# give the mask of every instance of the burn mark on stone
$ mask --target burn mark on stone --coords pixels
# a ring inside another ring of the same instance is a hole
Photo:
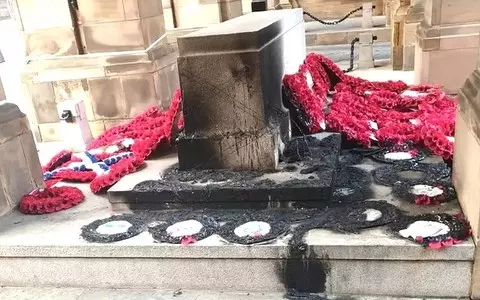
[[[300,169],[300,174],[309,174],[323,170],[325,167],[325,165],[322,165],[318,164],[316,165],[315,165],[305,168],[301,170]]]

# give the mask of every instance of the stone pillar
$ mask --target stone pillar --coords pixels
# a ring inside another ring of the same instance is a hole
[[[415,83],[430,83],[443,85],[446,92],[456,94],[466,78],[474,69],[479,51],[480,13],[480,1],[474,0],[429,0],[425,2],[424,19],[419,26],[416,33],[415,78]]]
[[[472,234],[476,247],[476,252],[472,276],[471,299],[480,299],[480,201],[478,201],[480,194],[480,188],[478,184],[480,177],[480,100],[480,56],[477,66],[471,74],[460,89],[458,93],[458,105],[456,118],[455,139],[455,145],[453,163],[453,180],[462,209],[464,214],[470,223],[472,230]]]
[[[14,103],[2,103],[0,106],[0,187],[0,216],[8,213],[14,209],[18,204],[22,196],[29,193],[38,188],[44,188],[43,176],[34,139],[29,127],[29,123],[27,118]]]
[[[360,33],[359,36],[359,68],[362,69],[374,68],[373,47],[373,35],[370,31],[365,33]]]
[[[416,31],[418,24],[423,20],[424,14],[424,0],[402,0],[399,7],[395,12],[393,17],[392,36],[392,66],[394,70],[413,70],[414,68],[415,45]]]
[[[77,0],[78,7],[68,7],[69,1],[46,0],[46,2],[29,0],[18,0],[18,14],[25,31],[28,59],[24,69],[23,82],[25,95],[30,105],[29,115],[34,132],[40,132],[35,136],[43,141],[57,141],[62,140],[59,118],[56,109],[58,103],[71,99],[83,101],[92,134],[95,138],[108,128],[121,124],[152,105],[168,106],[172,94],[179,86],[178,72],[176,64],[177,52],[176,46],[167,42],[162,4],[160,0]],[[34,45],[33,40],[40,42]]]
[[[302,9],[276,10],[252,13],[195,32],[178,39],[179,57],[178,62],[183,101],[183,110],[185,123],[184,134],[179,141],[178,148],[180,169],[198,168],[205,169],[262,170],[275,170],[278,162],[278,155],[282,144],[290,139],[290,124],[288,111],[283,107],[281,89],[283,74],[296,72],[306,55],[305,42],[305,32]]]
[[[363,6],[362,13],[362,28],[366,29],[367,28],[372,28],[373,26],[373,7],[372,2],[365,2],[367,3],[363,3],[362,8]]]

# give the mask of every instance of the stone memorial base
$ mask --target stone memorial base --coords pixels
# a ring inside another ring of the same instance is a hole
[[[184,133],[178,146],[180,168],[248,170],[276,170],[279,153],[282,145],[290,139],[290,123],[288,110],[282,104],[281,85],[284,74],[296,72],[305,57],[305,32],[302,9],[255,12],[218,24],[197,31],[178,38],[179,57],[178,65],[181,84],[185,125]]]
[[[29,193],[38,188],[44,188],[43,175],[32,133],[30,130],[28,120],[25,114],[21,112],[16,105],[9,103],[2,103],[0,106],[0,207],[0,216],[8,213],[16,207],[22,196]]]
[[[297,202],[307,203],[313,206],[322,206],[324,202],[330,200],[332,193],[332,184],[335,174],[341,142],[340,134],[323,133],[307,137],[295,138],[287,147],[286,156],[280,164],[278,171],[267,173],[254,171],[204,170],[194,170],[184,171],[178,170],[178,166],[174,160],[163,172],[160,180],[149,180],[136,183],[126,189],[119,186],[112,187],[108,192],[113,209],[144,209],[155,210],[185,208],[280,208],[290,207]],[[305,138],[309,142],[304,144]]]
[[[443,0],[433,0],[425,3],[424,18],[417,30],[417,35],[415,59],[415,83],[426,83],[442,85],[447,93],[456,94],[466,79],[476,67],[479,51],[480,35],[480,17],[476,12],[480,10],[480,2],[475,0],[461,0],[457,1]]]
[[[56,109],[57,103],[70,99],[81,100],[85,103],[87,117],[93,137],[97,137],[106,130],[124,122],[153,105],[160,105],[167,108],[175,90],[179,88],[179,81],[176,61],[177,55],[176,45],[168,43],[165,37],[147,51],[131,51],[96,54],[75,55],[69,56],[32,59],[26,64],[23,75],[23,87],[31,111],[29,115],[34,126],[33,130],[38,141],[58,141],[62,139],[58,114]]]

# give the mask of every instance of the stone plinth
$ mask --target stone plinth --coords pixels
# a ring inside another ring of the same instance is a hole
[[[17,206],[22,196],[29,193],[38,188],[43,188],[44,184],[42,171],[32,133],[29,127],[29,123],[26,115],[22,113],[16,105],[9,103],[0,104],[0,211],[0,216],[9,212]]]
[[[424,0],[402,0],[393,17],[392,36],[392,66],[394,70],[413,70],[414,66],[416,31],[418,25],[424,18]]]
[[[82,100],[85,105],[87,117],[93,137],[97,137],[105,130],[124,122],[152,105],[160,105],[166,108],[174,91],[179,87],[178,73],[176,64],[177,52],[174,45],[166,43],[146,51],[131,51],[127,53],[112,53],[100,55],[91,54],[32,60],[25,66],[23,77],[24,92],[30,108],[29,116],[33,124],[37,139],[43,141],[58,141],[62,139],[60,125],[56,107],[58,103],[68,99]]]
[[[472,0],[430,0],[425,2],[424,17],[417,30],[415,61],[415,83],[430,83],[443,85],[446,92],[455,94],[473,70],[477,62],[480,31],[480,1]]]
[[[455,144],[453,174],[453,179],[461,206],[472,227],[472,234],[477,246],[476,254],[472,277],[472,282],[471,295],[472,299],[480,299],[480,252],[478,249],[478,244],[480,236],[480,203],[478,200],[480,196],[480,189],[478,185],[480,178],[480,145],[479,141],[480,133],[480,109],[479,105],[480,101],[480,70],[477,68],[468,78],[459,92],[458,99],[459,106],[457,112],[457,116],[455,134]]]
[[[302,9],[294,9],[251,13],[223,23],[215,25],[178,38],[179,55],[178,64],[183,100],[183,110],[185,121],[184,134],[178,143],[180,169],[201,168],[205,169],[262,170],[275,170],[278,162],[278,155],[282,142],[288,141],[290,136],[290,127],[288,111],[282,105],[281,84],[284,74],[295,72],[305,57],[305,32]]]

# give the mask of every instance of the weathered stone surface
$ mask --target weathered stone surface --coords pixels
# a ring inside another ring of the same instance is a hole
[[[229,21],[206,28],[178,38],[179,55],[178,64],[183,100],[183,110],[185,118],[185,142],[179,145],[180,168],[202,167],[206,157],[185,159],[192,145],[198,143],[200,153],[212,152],[218,165],[208,164],[208,168],[248,169],[275,170],[277,162],[277,154],[281,143],[288,141],[290,133],[289,116],[281,102],[281,80],[284,74],[295,72],[305,57],[305,43],[302,11],[297,9],[251,13]],[[245,145],[236,147],[234,141],[231,148],[221,148],[223,138],[226,142],[231,137],[238,137]],[[228,151],[235,153],[242,159],[233,159],[231,155],[227,155]],[[185,148],[188,139],[192,144]],[[262,146],[253,147],[257,141]]]
[[[0,106],[0,207],[0,215],[3,215],[11,211],[19,202],[22,196],[37,188],[43,187],[43,176],[32,133],[29,128],[28,120],[25,115],[21,112],[17,106],[11,103],[2,103]]]
[[[57,56],[62,55],[73,55],[78,54],[78,48],[73,29],[69,28],[52,28],[48,29],[39,29],[32,32],[25,32],[26,55],[30,56],[53,55]]]
[[[473,0],[462,0],[458,1],[446,0],[430,0],[425,2],[424,18],[416,32],[417,37],[415,59],[415,79],[417,83],[430,83],[443,85],[446,92],[456,94],[466,78],[473,70],[477,63],[478,49],[480,42],[480,15],[474,12],[480,10],[480,2]]]
[[[6,100],[6,95],[5,91],[3,87],[3,84],[1,78],[0,79],[0,101]]]
[[[341,141],[340,134],[323,133],[310,136],[297,138],[292,144],[296,145],[299,139],[307,142],[312,154],[308,159],[288,163],[282,161],[277,172],[267,173],[255,171],[247,171],[239,172],[227,170],[219,170],[215,173],[206,170],[189,170],[183,171],[174,166],[167,169],[159,170],[163,174],[160,180],[138,181],[135,186],[126,187],[119,184],[109,190],[109,197],[113,207],[128,206],[133,209],[215,208],[282,208],[289,207],[297,201],[314,205],[322,203],[331,199],[332,187],[332,182],[335,175]],[[203,148],[197,141],[191,145],[189,140],[180,140],[180,146],[185,147],[209,165],[218,165],[219,161],[210,158],[210,153],[202,153]],[[228,147],[228,140],[238,138],[233,136],[221,141],[223,147]],[[230,159],[242,159],[232,152]],[[260,141],[256,146],[261,148]],[[298,149],[292,151],[296,153]]]
[[[120,80],[117,76],[109,78],[90,79],[88,82],[93,101],[93,109],[95,113],[95,118],[98,119],[121,118],[125,118],[127,115],[125,107],[125,101],[122,90]]]
[[[471,299],[480,299],[480,257],[478,249],[478,242],[480,239],[480,204],[477,200],[480,194],[480,190],[478,186],[478,181],[480,177],[480,145],[479,141],[480,133],[480,120],[479,107],[480,95],[478,91],[480,90],[480,70],[478,68],[469,76],[459,92],[458,99],[459,107],[458,105],[455,133],[455,142],[453,172],[453,179],[458,196],[459,201],[465,215],[469,221],[472,228],[472,234],[477,246],[475,261],[472,274]]]
[[[125,104],[126,112],[128,117],[133,117],[151,106],[157,104],[157,101],[153,74],[146,74],[144,75],[134,75],[128,76],[121,78],[122,85],[124,93],[125,100]]]

